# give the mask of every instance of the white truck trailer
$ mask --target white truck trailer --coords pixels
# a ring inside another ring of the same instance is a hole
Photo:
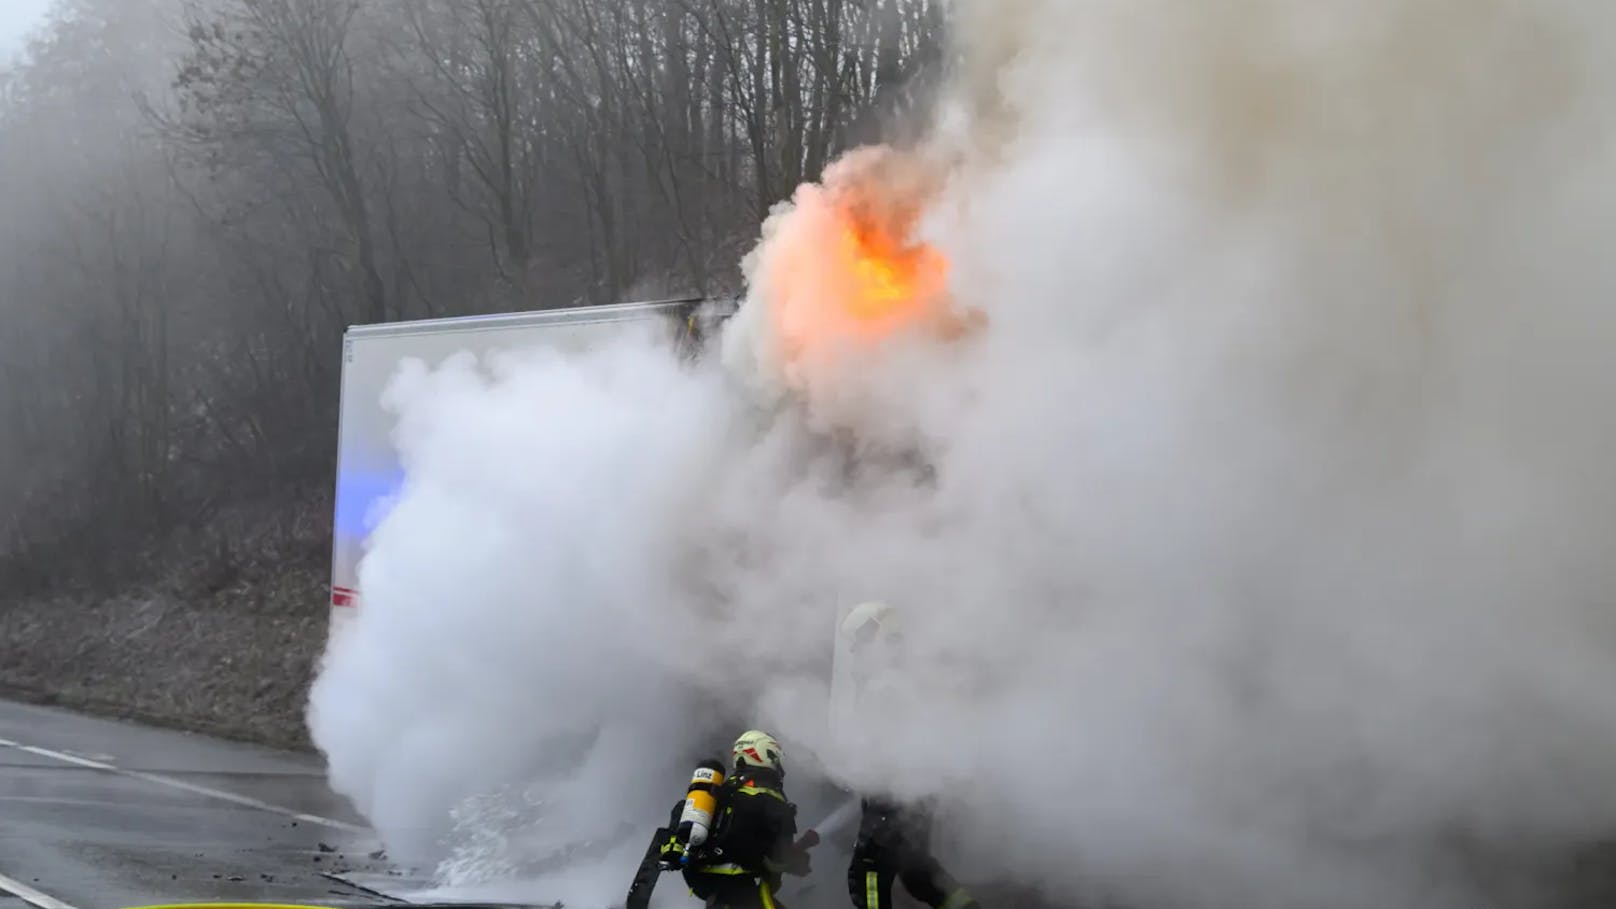
[[[396,417],[382,405],[383,395],[405,360],[417,360],[434,369],[450,357],[467,351],[483,360],[494,353],[542,348],[583,351],[623,330],[627,324],[663,319],[673,337],[692,354],[698,354],[715,327],[736,310],[735,301],[685,299],[518,313],[353,326],[344,333],[330,588],[331,630],[334,635],[364,606],[358,571],[371,533],[405,480],[393,437]],[[833,636],[832,687],[836,693],[833,715],[849,708],[852,639],[842,622],[852,604],[848,603],[826,621],[827,636]],[[856,800],[827,815],[819,825],[827,835],[856,816]],[[838,788],[819,793],[817,812],[847,799]],[[805,754],[799,765],[802,773],[814,774],[815,755]],[[361,881],[385,890],[397,890],[400,880]],[[806,779],[801,781],[798,796],[811,795]]]
[[[673,300],[356,326],[349,328],[344,335],[333,530],[330,601],[333,632],[362,604],[357,571],[369,536],[404,481],[393,440],[394,418],[382,405],[382,395],[405,359],[415,359],[434,369],[452,355],[468,351],[481,358],[498,351],[515,351],[544,347],[582,351],[632,322],[663,319],[676,339],[695,348],[713,325],[734,311],[733,303],[694,299]]]
[[[405,479],[393,441],[394,416],[382,406],[382,395],[404,361],[415,358],[434,369],[450,356],[465,351],[483,357],[497,352],[547,347],[581,351],[623,329],[626,323],[661,319],[688,350],[694,354],[717,325],[736,311],[735,300],[686,299],[354,326],[344,334],[330,585],[331,628],[335,632],[361,605],[358,569],[370,533],[384,515],[386,507]],[[849,640],[837,633],[833,657],[833,685],[839,702],[846,694]],[[839,625],[853,603],[845,603],[834,618]]]

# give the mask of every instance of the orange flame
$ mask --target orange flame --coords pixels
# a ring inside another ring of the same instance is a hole
[[[750,280],[769,311],[771,339],[791,381],[799,381],[805,365],[812,371],[834,362],[850,348],[871,348],[901,336],[953,341],[985,324],[979,313],[959,310],[951,292],[950,261],[940,249],[918,238],[920,225],[939,191],[939,175],[924,161],[883,147],[853,151],[826,170],[824,183],[799,186],[790,206],[779,211],[764,226],[764,241],[749,260]]]
[[[852,225],[843,230],[841,255],[851,279],[851,291],[842,304],[845,311],[868,335],[883,336],[922,321],[946,306],[943,297],[948,281],[948,260],[929,244],[897,241],[865,226]]]

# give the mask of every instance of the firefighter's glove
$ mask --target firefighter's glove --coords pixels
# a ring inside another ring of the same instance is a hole
[[[658,867],[663,871],[676,871],[682,867],[686,854],[684,847],[677,839],[671,838],[662,847],[659,854]]]

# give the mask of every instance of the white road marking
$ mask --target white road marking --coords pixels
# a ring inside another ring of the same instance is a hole
[[[0,738],[0,747],[5,747],[99,771],[107,772],[208,797],[246,807],[286,816],[299,821],[355,833],[369,833],[368,828],[338,820],[300,812],[239,794],[223,791],[152,773],[122,769],[113,764]],[[60,907],[45,907],[45,909],[60,909]]]
[[[0,873],[0,889],[10,893],[39,909],[75,909],[77,908],[12,878]]]
[[[115,770],[112,765],[92,760],[63,752],[57,752],[42,748],[24,745],[0,738],[0,745],[44,757],[54,759],[97,770]]]

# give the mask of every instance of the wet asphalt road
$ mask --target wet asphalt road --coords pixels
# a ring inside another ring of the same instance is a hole
[[[0,701],[0,909],[28,909],[52,899],[73,909],[98,909],[206,900],[297,902],[348,905],[385,902],[321,874],[349,870],[385,873],[385,865],[364,858],[379,846],[344,801],[327,790],[318,758]],[[25,900],[7,890],[37,890]]]

